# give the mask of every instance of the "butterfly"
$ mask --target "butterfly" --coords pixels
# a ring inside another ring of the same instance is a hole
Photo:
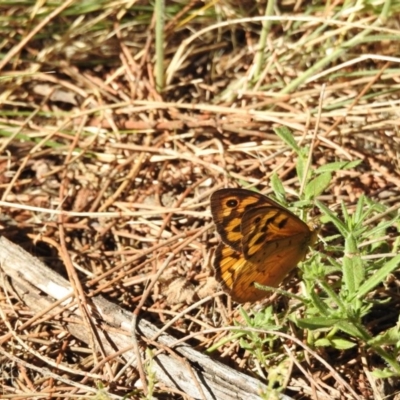
[[[228,188],[215,191],[210,197],[211,212],[217,231],[221,238],[221,243],[217,246],[214,257],[214,267],[217,279],[231,296],[233,300],[239,303],[254,302],[261,299],[267,295],[266,291],[256,288],[254,282],[276,288],[291,270],[301,261],[305,258],[308,248],[316,242],[319,228],[315,225],[309,226],[287,209],[262,194],[243,189]]]

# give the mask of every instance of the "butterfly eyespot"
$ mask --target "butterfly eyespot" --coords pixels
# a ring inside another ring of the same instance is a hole
[[[226,202],[227,207],[232,208],[236,208],[238,204],[238,200],[236,199],[231,199]]]
[[[261,217],[256,217],[254,221],[254,222],[258,224],[261,220]]]

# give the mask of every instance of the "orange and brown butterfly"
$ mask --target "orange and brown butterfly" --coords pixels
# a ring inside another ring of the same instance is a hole
[[[217,280],[222,283],[224,288],[231,296],[234,301],[241,303],[257,301],[265,297],[268,293],[255,287],[254,283],[273,287],[277,287],[292,269],[305,258],[308,248],[316,242],[318,233],[317,226],[309,226],[291,212],[274,201],[263,195],[249,190],[229,188],[218,190],[213,193],[210,199],[212,216],[221,240],[215,251],[214,264]]]

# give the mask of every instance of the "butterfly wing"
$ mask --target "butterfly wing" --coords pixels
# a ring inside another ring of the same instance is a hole
[[[256,288],[254,283],[273,287],[277,287],[291,270],[304,258],[306,251],[299,253],[297,246],[287,247],[288,243],[281,243],[286,247],[284,252],[265,253],[258,255],[259,259],[254,262],[251,260],[246,260],[243,255],[226,246],[222,252],[229,257],[221,263],[221,279],[234,301],[241,303],[258,301],[266,296],[268,292]],[[299,246],[303,246],[303,242],[298,242]],[[295,239],[301,240],[299,237]],[[263,261],[260,257],[264,257]],[[292,244],[294,239],[292,238]]]
[[[254,283],[274,287],[278,286],[289,272],[305,257],[309,246],[315,243],[317,236],[317,230],[310,229],[304,222],[295,215],[270,199],[260,194],[241,189],[223,189],[214,193],[211,197],[211,210],[217,230],[221,237],[222,241],[217,247],[214,258],[214,265],[217,280],[221,282],[234,301],[241,303],[257,301],[266,296],[266,292],[255,287]]]
[[[217,231],[223,242],[239,252],[242,250],[242,236],[241,227],[242,219],[245,213],[256,208],[269,205],[278,208],[284,209],[277,203],[261,194],[249,190],[241,189],[235,189],[231,188],[218,190],[213,193],[210,198],[211,211]]]
[[[311,232],[309,227],[300,219],[288,210],[281,208],[267,206],[246,211],[242,218],[241,226],[242,240],[242,250],[246,259],[257,263],[259,257],[263,258],[262,254],[267,254],[266,249],[270,253],[282,252],[288,247],[296,246],[302,241],[298,239],[303,238],[307,245],[310,240]],[[303,250],[299,248],[299,253]]]
[[[234,301],[241,303],[258,301],[266,296],[268,292],[256,288],[254,284],[257,283],[268,286],[277,287],[291,270],[305,257],[307,250],[306,242],[302,234],[288,239],[281,239],[280,244],[284,250],[273,247],[269,245],[250,260],[245,259],[243,254],[222,243],[219,244],[215,253],[214,264],[217,280],[223,284],[224,288],[231,296]],[[299,252],[299,248],[305,250]]]
[[[266,292],[258,289],[254,286],[252,276],[247,272],[254,271],[254,265],[252,264],[244,258],[242,253],[238,252],[221,242],[216,249],[214,257],[214,265],[216,273],[216,279],[221,282],[226,292],[229,293],[233,300],[239,303],[244,303],[249,301],[253,302],[265,297]]]
[[[298,263],[304,259],[310,245],[315,243],[317,236],[317,232],[312,231],[303,221],[289,211],[281,208],[271,207],[261,207],[254,210],[249,210],[244,214],[241,227],[243,238],[243,256],[247,261],[246,267],[237,272],[232,290],[236,293],[241,293],[240,297],[246,301],[255,301],[266,296],[266,292],[258,289],[253,289],[255,282],[265,286],[277,287],[287,275]]]

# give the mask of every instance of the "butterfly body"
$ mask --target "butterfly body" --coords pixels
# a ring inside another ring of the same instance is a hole
[[[266,296],[267,292],[256,288],[254,283],[275,287],[279,285],[287,274],[306,256],[309,246],[314,244],[317,238],[317,230],[310,227],[295,215],[274,201],[261,194],[243,189],[221,189],[211,195],[211,212],[218,232],[221,237],[221,242],[216,249],[214,259],[214,265],[217,280],[221,282],[233,299],[240,303],[256,301]]]

